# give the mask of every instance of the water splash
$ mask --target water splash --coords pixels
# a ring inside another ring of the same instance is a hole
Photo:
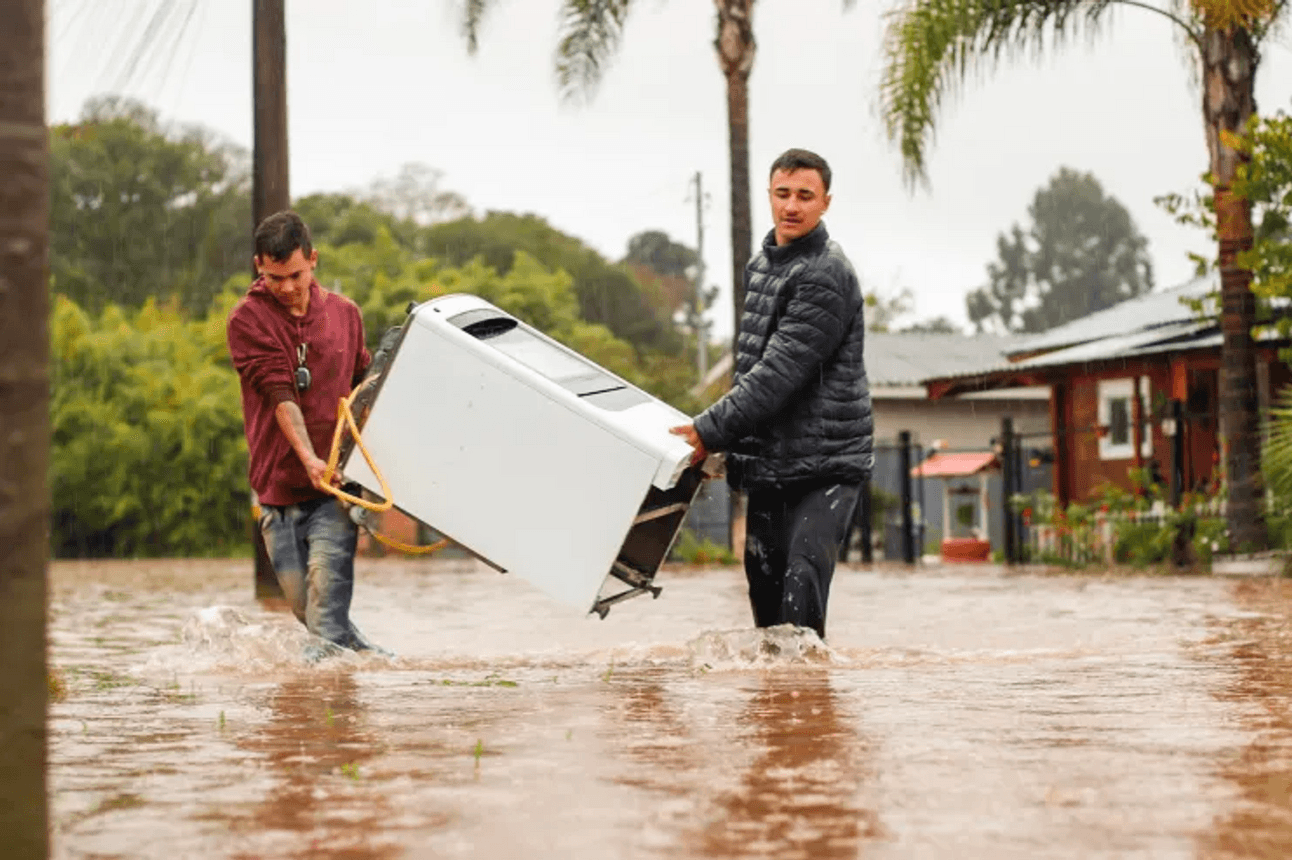
[[[710,670],[737,670],[753,668],[771,668],[803,664],[820,665],[843,665],[849,661],[822,641],[813,629],[784,624],[771,627],[722,631],[708,631],[688,643],[692,664]]]
[[[271,623],[253,622],[237,609],[226,605],[213,605],[194,610],[182,627],[180,638],[183,654],[175,656],[189,669],[256,671],[274,668],[297,668],[323,663],[330,665],[345,661],[355,662],[360,658],[352,652],[342,651],[324,660],[320,659],[319,647],[322,643],[293,620],[276,619]]]

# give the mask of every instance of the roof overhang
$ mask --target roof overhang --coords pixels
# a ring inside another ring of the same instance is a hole
[[[995,452],[960,452],[950,453],[936,452],[919,464],[911,469],[911,477],[940,477],[944,478],[973,476],[999,468],[1000,463]]]

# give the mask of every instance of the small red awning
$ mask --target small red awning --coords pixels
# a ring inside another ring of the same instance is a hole
[[[912,477],[962,477],[974,475],[999,468],[999,462],[994,452],[978,452],[935,453],[918,466],[912,468],[911,473]]]

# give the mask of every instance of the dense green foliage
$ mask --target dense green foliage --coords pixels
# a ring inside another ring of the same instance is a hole
[[[1017,224],[997,239],[998,259],[988,265],[988,285],[969,293],[965,301],[969,318],[979,331],[1041,332],[1151,290],[1152,276],[1146,240],[1136,228],[1128,211],[1113,197],[1105,195],[1099,182],[1090,174],[1062,167],[1044,188],[1038,190],[1028,210],[1031,225],[1025,230]]]
[[[60,556],[117,556],[194,555],[218,553],[245,542],[249,492],[246,483],[246,453],[237,380],[226,354],[223,317],[213,314],[203,321],[188,321],[174,306],[160,307],[151,302],[133,313],[111,305],[97,316],[87,312],[65,297],[57,298],[52,316],[51,476],[53,554]]]
[[[198,130],[167,130],[152,111],[131,101],[105,100],[89,104],[80,123],[53,129],[51,147],[53,190],[51,285],[56,297],[52,319],[52,551],[59,556],[164,556],[226,553],[246,546],[249,495],[238,381],[228,358],[224,331],[227,313],[249,283],[251,248],[245,156]],[[409,304],[457,291],[479,295],[689,414],[704,406],[687,391],[695,381],[694,358],[668,323],[672,308],[659,285],[688,251],[659,234],[667,260],[635,260],[642,279],[533,215],[490,214],[482,218],[462,217],[462,199],[437,187],[438,173],[409,165],[393,180],[378,180],[367,193],[310,195],[294,204],[313,231],[320,262],[316,275],[322,285],[351,297],[361,308],[371,349],[389,327],[403,323]]]
[[[339,248],[350,245],[377,245],[385,252],[396,252],[409,260],[434,260],[451,267],[467,267],[476,262],[506,278],[522,253],[548,271],[567,274],[577,302],[576,313],[590,323],[600,324],[640,351],[679,352],[682,342],[669,323],[672,310],[669,299],[652,279],[643,284],[628,266],[611,263],[579,240],[558,231],[539,216],[492,212],[480,218],[469,216],[424,226],[410,219],[401,219],[366,201],[344,194],[308,195],[293,205],[309,225],[318,243]],[[660,277],[672,276],[673,259],[664,259],[667,270],[649,268]]]
[[[249,496],[246,480],[246,453],[237,378],[227,357],[223,320],[239,292],[223,292],[206,318],[192,320],[174,302],[162,307],[151,301],[135,312],[110,304],[99,315],[86,311],[66,297],[59,297],[53,318],[53,443],[51,483],[53,493],[52,550],[59,556],[201,555],[227,552],[245,541]],[[694,375],[688,356],[638,352],[603,326],[581,319],[569,275],[548,270],[520,251],[504,276],[477,260],[461,268],[445,268],[402,249],[382,230],[370,244],[319,245],[321,281],[350,295],[362,308],[371,347],[388,326],[402,323],[407,305],[450,292],[474,293],[527,321],[627,379],[690,412],[701,407],[686,391]]]
[[[1144,470],[1130,470],[1135,492],[1129,492],[1109,483],[1090,502],[1072,502],[1061,508],[1052,494],[1043,490],[1011,498],[1012,506],[1022,514],[1033,540],[1025,549],[1031,562],[1077,568],[1115,563],[1143,569],[1207,568],[1215,554],[1229,551],[1225,520],[1218,515],[1214,500],[1201,496],[1187,496],[1179,511],[1161,506],[1160,487],[1149,480]]]
[[[669,324],[669,316],[658,297],[650,295],[625,266],[611,264],[581,242],[554,229],[538,216],[491,212],[481,219],[467,218],[431,226],[424,233],[424,252],[451,265],[462,265],[477,257],[504,275],[511,268],[516,252],[523,251],[548,268],[567,272],[571,278],[581,316],[588,321],[604,325],[618,337],[642,348],[673,351],[680,347],[679,339]]]

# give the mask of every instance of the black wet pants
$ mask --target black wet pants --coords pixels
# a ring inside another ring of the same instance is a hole
[[[785,489],[753,489],[748,494],[746,527],[745,566],[755,623],[759,628],[787,623],[812,628],[824,639],[829,589],[843,539],[851,520],[861,484],[813,484]]]

